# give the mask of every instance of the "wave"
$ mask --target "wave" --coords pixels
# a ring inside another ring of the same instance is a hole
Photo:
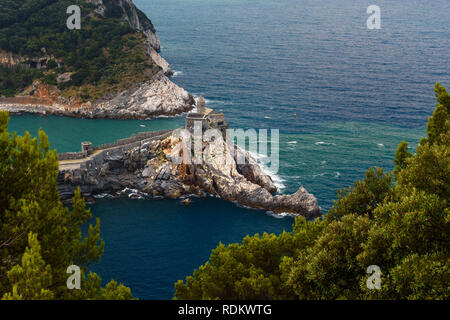
[[[127,187],[125,188],[118,193],[121,195],[126,195],[129,197],[127,198],[138,199],[144,199],[145,196],[147,196],[149,195],[136,189],[128,188]]]
[[[259,165],[263,173],[269,176],[272,180],[274,184],[277,188],[279,192],[287,187],[284,183],[286,180],[282,178],[276,173],[270,170],[269,166],[268,168],[263,162],[258,161],[258,165]],[[249,154],[256,160],[256,159],[267,158],[267,156],[266,155],[258,154],[248,151]]]
[[[217,105],[223,105],[228,106],[233,104],[233,102],[231,101],[225,101],[217,99],[208,99],[205,97],[203,97],[205,101],[206,106],[213,109],[218,110]],[[200,95],[198,94],[192,94],[196,103],[197,103],[198,100]],[[196,110],[196,106],[195,108],[190,112],[194,112],[194,110]]]
[[[298,217],[299,215],[300,214],[284,212],[280,213],[275,213],[271,211],[266,211],[266,214],[270,216],[278,219],[282,219],[288,217]]]
[[[101,194],[96,194],[92,196],[96,199],[110,198],[114,198],[111,194],[107,193],[99,193]]]
[[[289,144],[297,144],[297,141],[288,141],[290,142],[286,142]]]
[[[172,76],[173,78],[183,75],[183,72],[181,71],[173,70],[173,74]]]
[[[331,145],[336,146],[336,145],[335,143],[320,141],[313,144],[318,145]]]
[[[144,197],[138,193],[130,193],[129,195],[128,193],[128,198],[137,199],[144,199]]]
[[[323,173],[315,174],[312,175],[313,178],[315,178],[319,176],[323,176],[327,173],[324,172]]]

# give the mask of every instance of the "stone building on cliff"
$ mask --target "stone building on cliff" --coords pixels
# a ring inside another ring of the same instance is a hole
[[[203,131],[214,128],[220,130],[224,132],[229,126],[227,122],[223,113],[219,112],[207,107],[204,99],[201,94],[196,104],[197,108],[196,112],[189,113],[186,116],[185,128],[193,133],[195,124],[197,122],[201,122]]]

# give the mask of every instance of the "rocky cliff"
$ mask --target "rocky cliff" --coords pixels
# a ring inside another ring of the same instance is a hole
[[[172,71],[169,64],[158,53],[160,50],[160,41],[153,25],[146,15],[135,6],[132,0],[85,0],[86,2],[91,3],[96,6],[96,12],[104,17],[108,17],[110,12],[114,10],[115,11],[121,12],[121,18],[129,23],[131,27],[142,32],[146,37],[148,52],[149,56],[161,67],[166,75],[171,75]]]
[[[247,160],[244,164],[237,164],[227,145],[223,144],[223,153],[215,153],[214,160],[195,165],[177,161],[179,157],[183,158],[185,151],[191,154],[192,150],[184,151],[179,132],[176,130],[169,133],[164,133],[142,141],[103,150],[82,161],[61,161],[58,180],[60,193],[63,200],[68,200],[79,185],[84,196],[89,197],[106,192],[114,196],[119,196],[127,189],[130,197],[162,197],[176,199],[184,196],[193,195],[203,196],[209,194],[250,207],[278,213],[288,213],[299,214],[310,218],[320,216],[321,210],[315,197],[302,187],[294,194],[286,195],[273,195],[277,190],[270,177],[264,173],[247,152],[243,151]],[[201,152],[205,155],[209,155],[217,149],[217,142],[203,142]]]

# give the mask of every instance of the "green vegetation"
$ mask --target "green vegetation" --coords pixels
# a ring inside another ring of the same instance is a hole
[[[108,94],[129,88],[135,84],[152,78],[160,69],[148,59],[144,35],[142,33],[131,28],[129,24],[121,18],[124,13],[121,7],[114,1],[104,1],[107,8],[104,17],[96,13],[93,5],[79,0],[5,0],[0,3],[0,49],[31,59],[42,56],[44,47],[46,54],[53,55],[55,59],[49,60],[46,69],[42,71],[27,69],[19,66],[12,69],[0,65],[0,95],[11,96],[19,94],[36,79],[41,79],[43,83],[55,85],[57,74],[72,72],[71,82],[59,84],[59,88],[66,97],[83,96],[83,100],[93,100]],[[82,16],[81,30],[69,30],[66,25],[66,21],[69,16],[66,12],[67,7],[74,4],[80,5]],[[138,14],[147,27],[154,31],[153,24],[138,10]],[[60,68],[55,60],[60,61]]]
[[[209,262],[202,266],[184,281],[180,280],[175,285],[175,299],[450,299],[450,206],[450,96],[442,86],[436,83],[435,90],[438,104],[427,125],[427,137],[421,140],[414,155],[408,152],[407,142],[400,144],[395,156],[395,185],[391,173],[385,173],[379,168],[368,169],[364,179],[355,183],[353,187],[338,192],[338,198],[324,219],[313,221],[297,218],[292,232],[285,232],[278,236],[271,234],[248,236],[243,239],[242,244],[220,245],[212,251]],[[378,265],[381,269],[381,289],[368,289],[366,283],[370,275],[365,272],[370,265]]]
[[[13,96],[17,94],[21,90],[25,88],[31,84],[33,80],[37,78],[41,78],[43,74],[41,71],[33,69],[27,69],[20,66],[15,68],[11,68],[5,67],[0,65],[0,96]]]
[[[7,113],[0,111],[0,183],[2,187],[0,191],[0,298],[7,299],[128,299],[132,298],[130,289],[113,281],[102,288],[100,277],[94,273],[87,274],[89,265],[99,260],[103,252],[104,243],[100,238],[100,223],[97,218],[95,226],[90,225],[87,235],[83,237],[80,228],[91,216],[91,212],[85,208],[85,203],[79,191],[74,195],[71,211],[61,203],[57,189],[58,162],[56,151],[50,150],[48,139],[43,131],[39,130],[39,139],[30,137],[28,132],[22,137],[9,134],[7,130],[9,118]],[[69,265],[78,265],[81,269],[81,290],[67,290],[66,281],[69,276],[66,272]]]

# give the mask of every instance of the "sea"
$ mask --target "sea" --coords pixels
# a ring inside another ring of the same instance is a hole
[[[135,4],[153,21],[162,44],[161,53],[175,70],[173,81],[197,97],[203,93],[208,106],[224,113],[231,127],[246,129],[279,129],[279,171],[266,168],[282,194],[295,192],[301,185],[315,195],[325,214],[333,204],[338,189],[348,187],[363,177],[368,168],[376,166],[388,171],[393,169],[392,161],[398,144],[403,140],[408,142],[412,152],[426,132],[426,121],[435,108],[434,84],[438,82],[450,89],[448,66],[450,55],[450,0],[373,1],[330,0],[134,0]],[[228,244],[242,241],[246,235],[291,231],[294,217],[253,210],[214,197],[192,198],[191,205],[183,205],[180,200],[110,198],[104,197],[90,206],[94,218],[101,218],[101,233],[106,245],[102,260],[91,268],[102,277],[104,284],[112,278],[130,287],[134,296],[143,299],[171,299],[174,294],[174,282],[183,279],[208,260],[211,251],[220,243]],[[184,116],[146,120],[94,120],[47,116],[24,115],[11,117],[10,130],[22,135],[26,130],[35,136],[41,127],[48,135],[52,146],[59,152],[79,151],[81,141],[91,141],[95,144],[112,142],[142,131],[177,128],[184,124]],[[367,29],[368,8],[372,3],[380,7],[381,29]]]

